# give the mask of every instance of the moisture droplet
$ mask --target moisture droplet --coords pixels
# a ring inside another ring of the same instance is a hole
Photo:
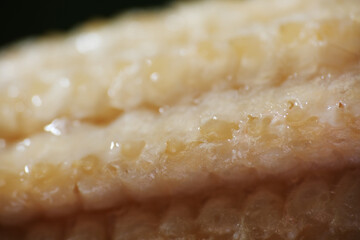
[[[40,97],[41,96],[35,95],[31,98],[33,99],[31,100],[34,106],[39,107],[42,105],[42,101]]]
[[[117,142],[113,141],[110,143],[110,150],[113,150],[115,148],[119,148],[120,146],[121,145]]]
[[[122,152],[123,156],[129,159],[134,159],[138,157],[141,154],[143,147],[144,149],[145,143],[144,141],[129,141],[131,142],[124,143],[122,146]]]
[[[155,72],[150,75],[150,79],[154,82],[157,82],[159,79],[159,74],[156,72]]]
[[[27,138],[28,139],[25,139],[21,142],[17,144],[16,149],[16,150],[21,152],[24,151],[25,151],[26,147],[27,147],[31,145],[31,140]]]
[[[44,131],[51,133],[56,136],[60,136],[64,131],[66,127],[66,121],[63,119],[56,119],[49,124],[44,127]]]
[[[215,115],[214,117],[205,123],[200,127],[200,132],[203,137],[208,141],[210,142],[227,140],[232,138],[232,131],[238,129],[238,125],[232,122],[228,122],[223,120],[219,120]]]

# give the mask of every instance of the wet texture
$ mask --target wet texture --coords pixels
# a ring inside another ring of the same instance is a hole
[[[0,233],[7,239],[262,239],[355,239],[359,237],[360,165],[360,5],[355,1],[271,1],[211,1],[183,4],[158,12],[128,14],[106,24],[85,26],[67,35],[21,43],[0,53]]]
[[[176,239],[320,239],[347,239],[356,240],[360,235],[360,210],[359,206],[360,198],[360,169],[351,169],[305,173],[297,179],[290,180],[276,177],[268,178],[245,187],[240,184],[233,184],[228,186],[186,195],[148,199],[145,203],[136,201],[108,211],[101,211],[89,213],[78,213],[70,217],[53,220],[38,220],[16,229],[0,229],[0,233],[7,239]]]

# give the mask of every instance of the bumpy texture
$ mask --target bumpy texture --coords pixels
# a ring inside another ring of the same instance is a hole
[[[95,239],[217,239],[358,239],[360,226],[360,176],[360,160],[360,5],[358,0],[292,0],[250,1],[208,1],[176,5],[171,9],[155,12],[129,14],[105,24],[92,23],[67,35],[24,42],[3,51],[0,55],[0,227],[0,232],[10,238],[48,239],[52,233],[54,239],[89,239],[88,233]],[[24,232],[12,232],[20,223]],[[54,218],[52,224],[41,218]]]
[[[83,213],[60,220],[38,221],[21,228],[9,229],[0,229],[1,239],[26,239],[30,240],[39,239],[100,239],[156,239],[160,240],[169,239],[260,239],[277,240],[294,239],[355,240],[360,238],[360,209],[358,204],[360,200],[360,170],[343,170],[328,172],[312,172],[290,184],[281,179],[267,179],[261,182],[258,187],[252,186],[240,189],[235,185],[209,192],[204,192],[173,198],[159,198],[150,200],[145,203],[135,202],[124,207],[98,213]]]

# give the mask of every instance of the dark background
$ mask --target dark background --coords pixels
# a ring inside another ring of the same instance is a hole
[[[50,32],[61,32],[72,28],[88,20],[96,18],[108,18],[130,9],[154,8],[168,5],[173,0],[104,0],[100,1],[92,0],[40,0],[0,0],[0,48],[26,37],[41,35]]]

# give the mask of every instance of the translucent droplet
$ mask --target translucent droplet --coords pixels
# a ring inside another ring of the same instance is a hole
[[[30,170],[28,165],[25,165],[24,169],[25,173],[29,174]]]
[[[223,121],[225,120],[220,120],[216,117],[215,117],[208,121],[200,127],[200,132],[203,137],[208,141],[212,142],[215,141],[219,141],[231,139],[232,137],[233,130],[239,129],[238,128],[237,124],[231,122]]]
[[[132,141],[130,142],[124,143],[122,146],[122,152],[123,156],[129,159],[133,159],[138,157],[141,154],[143,147],[144,149],[145,143],[144,141]]]
[[[120,146],[121,145],[117,142],[113,141],[111,141],[110,146],[110,150],[112,150],[116,148],[119,148]]]
[[[159,79],[159,74],[156,72],[155,72],[150,75],[150,79],[154,82],[157,82]]]
[[[16,146],[16,150],[19,151],[25,151],[26,147],[29,147],[31,144],[31,140],[27,138],[28,139],[25,139]]]
[[[42,105],[42,101],[40,97],[41,96],[35,95],[32,97],[32,104],[37,107],[40,107]]]
[[[66,126],[66,122],[62,119],[55,119],[54,121],[44,127],[44,131],[51,133],[56,136],[60,136],[63,132]]]

